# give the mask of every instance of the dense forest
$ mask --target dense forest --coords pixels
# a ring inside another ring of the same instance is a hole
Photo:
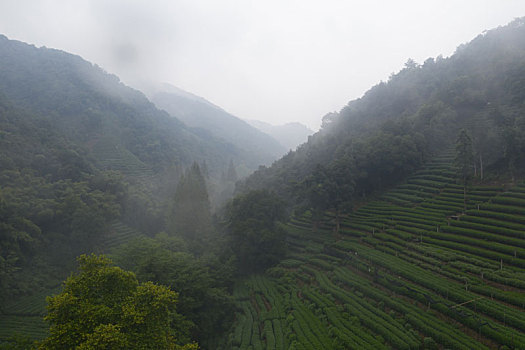
[[[340,112],[324,115],[322,128],[302,145],[270,165],[261,165],[251,176],[239,180],[238,171],[254,170],[270,156],[229,138],[226,132],[213,134],[179,120],[176,114],[224,113],[212,105],[191,111],[192,102],[164,94],[171,115],[158,109],[143,94],[124,85],[116,77],[74,55],[0,38],[0,348],[36,348],[303,349],[519,349],[525,348],[525,182],[525,18],[479,35],[468,44],[461,45],[451,57],[430,58],[421,64],[409,59],[402,70],[346,105]]]
[[[217,306],[206,327],[195,320],[214,308],[210,300],[215,299],[221,306],[229,304],[227,287],[231,281],[230,264],[218,263],[219,259],[234,260],[226,255],[218,257],[212,246],[221,254],[212,211],[232,193],[238,169],[254,169],[259,163],[253,161],[269,156],[240,148],[229,140],[201,134],[154,106],[143,94],[120,83],[118,79],[78,57],[56,50],[31,46],[2,36],[0,40],[0,212],[2,233],[0,237],[0,282],[1,306],[4,311],[12,299],[53,291],[75,267],[75,257],[90,252],[106,253],[135,237],[151,237],[149,244],[161,244],[163,238],[154,239],[155,234],[177,240],[167,245],[166,249],[177,268],[191,273],[200,283],[191,279],[187,283],[162,280],[168,284],[185,285],[194,301],[186,301],[181,309],[192,310],[184,315],[191,321],[194,340],[205,328],[210,337],[216,336],[211,329],[225,326],[229,308]],[[190,239],[197,230],[201,236]],[[123,247],[122,260],[127,256]]]

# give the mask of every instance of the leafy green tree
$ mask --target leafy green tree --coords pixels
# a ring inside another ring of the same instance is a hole
[[[39,349],[122,349],[126,348],[143,349],[197,349],[195,344],[181,345],[188,340],[188,324],[176,311],[175,306],[177,302],[178,294],[167,287],[149,282],[139,283],[134,273],[126,271],[112,265],[112,261],[103,256],[83,255],[78,258],[80,272],[69,277],[65,282],[61,293],[48,298],[48,314],[44,319],[50,323],[50,336],[41,342]]]
[[[12,287],[14,273],[20,269],[20,264],[25,254],[33,244],[41,235],[40,228],[28,219],[23,217],[16,207],[5,200],[0,189],[0,301],[2,306],[9,291]]]
[[[232,200],[227,209],[227,219],[229,231],[232,242],[232,247],[237,258],[238,268],[241,273],[260,271],[278,262],[283,256],[285,252],[285,245],[286,231],[279,223],[285,220],[286,216],[284,203],[275,195],[265,190],[247,192],[243,195],[238,196]]]
[[[469,135],[465,129],[462,129],[460,132],[456,142],[456,154],[455,163],[457,170],[458,177],[460,181],[463,186],[464,194],[464,209],[466,209],[466,192],[468,181],[472,175],[472,172],[474,160],[474,156],[472,146],[472,141]]]
[[[525,117],[517,117],[509,123],[510,125],[505,126],[503,131],[504,137],[504,157],[513,180],[515,180],[516,176],[520,170],[524,170],[525,166],[523,160],[525,156]]]

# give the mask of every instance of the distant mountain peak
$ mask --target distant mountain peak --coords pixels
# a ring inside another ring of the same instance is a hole
[[[280,125],[273,125],[269,123],[257,120],[246,120],[249,124],[266,133],[276,139],[281,144],[289,150],[293,150],[302,143],[305,143],[310,135],[314,134],[314,131],[310,129],[306,126],[298,122],[291,122]]]
[[[269,165],[285,153],[286,149],[274,138],[243,120],[227,112],[223,109],[203,98],[167,83],[151,83],[142,85],[142,89],[154,104],[159,108],[164,110],[190,127],[198,129],[202,132],[219,138],[251,154],[253,163]]]
[[[151,99],[155,96],[159,94],[170,94],[174,95],[193,101],[203,103],[223,111],[223,109],[202,97],[189,92],[169,83],[165,82],[159,82],[147,81],[141,80],[143,81],[135,81],[130,83],[130,85],[135,87],[144,93],[147,97]]]

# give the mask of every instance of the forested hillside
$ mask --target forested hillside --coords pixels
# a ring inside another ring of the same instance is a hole
[[[448,58],[430,58],[421,64],[408,60],[404,68],[340,110],[324,116],[322,129],[298,149],[236,184],[237,196],[226,202],[238,178],[237,170],[255,165],[247,148],[185,124],[155,107],[143,94],[120,83],[118,78],[75,56],[60,51],[35,47],[0,36],[0,321],[0,348],[33,348],[38,347],[125,348],[226,349],[525,349],[525,17],[480,35]],[[203,112],[213,107],[198,99]],[[186,100],[175,114],[189,108]],[[110,259],[90,253],[109,253]]]
[[[336,213],[326,211],[321,219],[314,217],[311,212],[295,217],[286,225],[288,248],[286,258],[262,275],[253,275],[238,283],[234,293],[238,307],[236,321],[226,341],[225,349],[271,348],[280,349],[523,349],[525,345],[525,277],[525,237],[524,182],[506,189],[500,185],[471,185],[467,192],[466,211],[462,185],[456,183],[455,153],[452,149],[431,161],[407,179],[405,183],[365,204],[340,220],[340,229],[336,230]]]
[[[207,245],[212,234],[211,207],[228,198],[236,181],[235,164],[248,170],[256,168],[257,155],[211,135],[200,135],[177,119],[158,109],[141,93],[122,84],[118,78],[79,57],[58,50],[36,47],[0,36],[0,311],[0,326],[9,335],[18,324],[26,324],[23,330],[42,338],[42,323],[40,315],[44,312],[45,299],[74,268],[76,255],[92,252],[109,252],[136,237],[166,232],[171,236],[183,235],[180,223],[169,219],[174,207],[173,200],[184,187],[180,180],[185,175],[186,181],[194,175],[189,169],[198,169],[201,206],[208,220]],[[207,271],[215,263],[210,248],[203,262],[193,256],[201,246],[178,242],[176,251],[186,253],[178,259],[197,271]],[[203,294],[209,288],[213,289],[206,298],[224,298],[219,302],[227,306],[229,298],[223,287],[229,280],[216,272],[199,286]],[[194,339],[203,321],[214,327],[220,327],[205,317],[194,318],[189,310],[184,316],[195,322]],[[184,200],[191,201],[191,191]]]
[[[472,140],[475,160],[473,166],[478,179],[490,169],[516,177],[525,170],[525,120],[524,116],[525,36],[524,19],[518,19],[506,26],[485,32],[469,43],[458,47],[455,54],[448,58],[430,58],[421,64],[408,60],[403,70],[366,92],[362,98],[350,102],[340,112],[327,114],[323,119],[322,130],[310,138],[308,143],[284,157],[271,167],[259,170],[247,180],[241,189],[256,188],[271,188],[289,198],[298,198],[309,205],[325,209],[365,198],[372,193],[381,191],[400,182],[433,155],[455,143],[461,129],[466,129]],[[319,183],[325,184],[321,191]]]

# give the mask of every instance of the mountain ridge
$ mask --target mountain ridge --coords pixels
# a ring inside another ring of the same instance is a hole
[[[321,130],[309,138],[307,142],[269,167],[260,169],[239,186],[239,191],[261,188],[272,188],[292,201],[302,191],[304,201],[315,184],[330,182],[337,186],[343,186],[353,192],[352,197],[366,196],[401,182],[412,171],[421,165],[424,160],[444,147],[455,143],[459,130],[465,128],[471,134],[475,162],[471,166],[477,169],[494,167],[507,169],[516,174],[522,173],[524,164],[519,161],[524,155],[522,106],[523,100],[523,79],[525,60],[525,18],[517,19],[506,26],[488,31],[457,49],[455,54],[448,58],[430,58],[420,65],[409,59],[402,71],[392,75],[388,82],[381,82],[370,89],[360,98],[351,101],[337,113],[329,113],[324,117]],[[345,180],[341,175],[345,172],[350,176]]]
[[[285,153],[285,148],[269,135],[260,131],[241,119],[227,112],[223,109],[202,98],[170,85],[164,85],[147,92],[151,100],[157,107],[166,111],[171,115],[179,119],[191,128],[196,128],[201,129],[208,133],[231,143],[237,147],[252,154],[253,159],[250,165],[254,170],[258,165],[269,165]]]

